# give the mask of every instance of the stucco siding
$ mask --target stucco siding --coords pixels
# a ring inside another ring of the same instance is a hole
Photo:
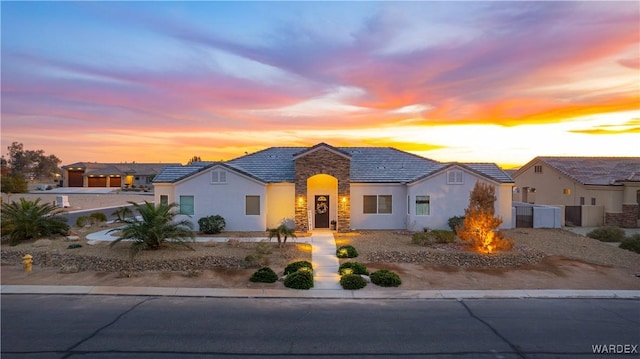
[[[196,229],[198,228],[197,222],[200,218],[213,215],[221,215],[226,221],[226,231],[265,231],[267,227],[266,222],[266,185],[247,178],[229,170],[213,167],[175,185],[175,202],[180,202],[180,196],[194,196],[194,213],[190,218]],[[260,196],[260,215],[246,215],[246,199],[247,195]],[[211,183],[211,171],[226,171],[226,183]]]
[[[295,213],[294,207],[295,199],[295,185],[292,183],[275,183],[267,185],[266,197],[267,219],[267,228],[274,228],[280,225],[283,219],[288,218],[294,219]]]
[[[351,229],[399,229],[406,228],[407,198],[406,186],[398,184],[355,184],[351,183]],[[388,214],[364,214],[363,204],[365,195],[392,195],[392,213]]]

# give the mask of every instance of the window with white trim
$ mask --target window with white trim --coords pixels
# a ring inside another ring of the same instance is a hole
[[[227,182],[227,173],[226,171],[218,170],[213,170],[215,171],[211,171],[211,183],[214,184],[226,184]]]
[[[430,215],[430,196],[416,196],[416,202],[415,200],[416,208],[416,214],[417,216],[421,216]]]
[[[189,215],[194,215],[194,196],[180,196],[180,214]]]
[[[447,184],[463,184],[463,171],[459,170],[451,170],[447,172]]]
[[[363,214],[392,214],[392,195],[363,195]]]

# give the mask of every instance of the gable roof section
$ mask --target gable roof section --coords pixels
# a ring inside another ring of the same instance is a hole
[[[507,173],[494,163],[463,163],[454,162],[446,164],[441,164],[432,171],[421,176],[410,182],[416,182],[448,170],[454,167],[459,167],[482,177],[484,177],[498,183],[514,183],[513,179]]]
[[[583,185],[611,185],[621,181],[638,181],[640,178],[640,157],[536,157],[516,173],[513,177],[516,177],[536,163],[542,162],[553,168],[561,173]]]
[[[185,166],[166,166],[154,179],[153,183],[172,183],[177,182],[196,174],[215,167],[220,167],[225,168],[230,171],[235,172],[259,182],[264,182],[263,180],[250,173],[238,168],[231,166],[224,162],[196,162]]]
[[[347,153],[338,148],[334,147],[322,142],[302,151],[298,153],[293,156],[293,161],[299,158],[314,152],[322,149],[327,150],[333,153],[348,159],[352,157]]]

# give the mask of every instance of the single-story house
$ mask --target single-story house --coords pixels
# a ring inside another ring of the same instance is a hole
[[[613,225],[630,228],[638,227],[640,223],[640,158],[636,157],[535,157],[512,175],[516,185],[514,189],[514,201],[550,205],[564,206],[565,222],[572,225],[587,226]]]
[[[167,165],[176,166],[180,163],[108,163],[86,162],[78,162],[71,164],[62,166],[63,174],[62,187],[108,187],[131,188],[150,188],[154,177]]]
[[[263,231],[277,226],[285,219],[295,220],[296,230],[305,231],[316,228],[334,228],[342,232],[352,229],[398,229],[421,230],[425,228],[446,229],[448,219],[453,216],[463,215],[468,204],[470,191],[477,181],[485,181],[496,186],[496,214],[503,218],[503,228],[510,228],[512,221],[511,195],[513,182],[497,165],[490,163],[441,163],[389,147],[336,147],[323,143],[310,147],[272,147],[225,162],[199,162],[184,166],[167,166],[153,179],[155,203],[178,203],[180,213],[187,215],[195,225],[200,218],[218,214],[225,218],[228,230]]]

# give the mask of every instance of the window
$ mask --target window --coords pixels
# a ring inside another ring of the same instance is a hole
[[[416,215],[420,216],[421,215],[430,215],[430,196],[416,196]]]
[[[584,197],[580,197],[580,205],[584,205],[585,203],[585,199]]]
[[[534,168],[534,173],[542,173],[542,165],[535,165]]]
[[[245,211],[246,215],[260,215],[260,196],[251,195],[247,195],[249,196],[246,196],[245,205],[246,210]]]
[[[571,190],[572,189],[567,188],[563,189],[563,194],[565,195],[569,195],[571,194]]]
[[[364,195],[363,198],[363,214],[392,214],[392,195]]]
[[[410,207],[411,209],[410,200],[410,196],[408,196],[407,199],[407,214],[410,214]]]
[[[160,204],[163,205],[168,205],[168,196],[166,195],[160,195]]]
[[[194,196],[180,196],[180,214],[190,215],[194,215]]]
[[[211,183],[222,184],[223,184],[227,183],[227,175],[226,171],[220,171],[216,170],[218,171],[212,171],[211,174]]]
[[[447,184],[463,184],[463,172],[459,170],[452,170],[447,172]]]
[[[595,207],[596,203],[596,198],[593,198],[592,196],[591,201],[591,205],[594,205]]]

